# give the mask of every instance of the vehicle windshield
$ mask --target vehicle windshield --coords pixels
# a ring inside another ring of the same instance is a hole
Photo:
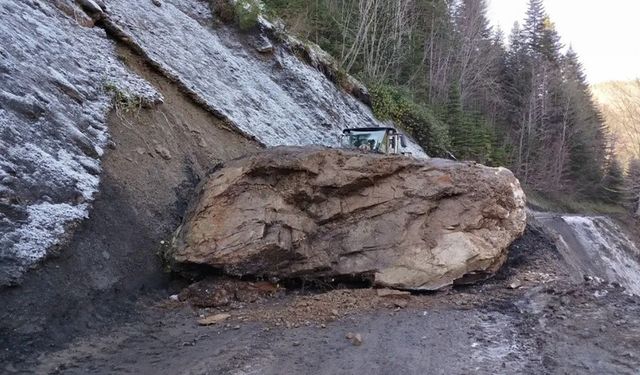
[[[353,131],[349,132],[349,146],[367,151],[371,151],[385,153],[387,152],[387,130],[381,130],[379,131]]]

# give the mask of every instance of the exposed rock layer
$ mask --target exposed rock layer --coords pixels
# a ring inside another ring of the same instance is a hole
[[[516,178],[507,170],[435,159],[423,160],[399,156],[372,155],[333,149],[278,148],[231,162],[211,176],[201,187],[176,238],[172,258],[175,262],[202,264],[219,268],[232,275],[259,275],[280,277],[357,275],[372,274],[376,284],[400,288],[432,290],[480,274],[492,273],[504,262],[508,245],[523,233],[525,225],[524,195]]]

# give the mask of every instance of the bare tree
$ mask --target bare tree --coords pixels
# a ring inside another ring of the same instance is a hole
[[[357,64],[361,64],[365,74],[374,80],[383,81],[393,73],[393,68],[397,66],[403,58],[407,40],[411,37],[414,25],[413,19],[414,15],[413,8],[414,0],[398,0],[394,1],[380,0],[328,0],[329,8],[332,12],[334,21],[338,24],[342,34],[342,45],[339,60],[341,64],[348,72]]]
[[[462,0],[454,7],[454,15],[456,22],[457,34],[457,42],[455,46],[456,75],[454,79],[459,83],[462,102],[467,104],[471,102],[476,102],[480,98],[484,98],[495,93],[498,87],[497,76],[492,74],[500,51],[494,43],[486,14],[487,10],[486,0]]]
[[[635,214],[640,217],[640,80],[622,82],[610,82],[598,85],[594,89],[607,124],[612,131],[615,140],[617,157],[627,165],[627,192]]]
[[[608,125],[617,133],[617,142],[619,146],[622,158],[626,161],[640,158],[640,80],[625,82],[613,82],[600,86],[600,97],[601,107]]]

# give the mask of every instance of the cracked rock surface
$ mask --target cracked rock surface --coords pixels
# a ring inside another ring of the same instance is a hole
[[[436,159],[422,160],[406,157],[365,154],[341,150],[279,147],[243,159],[230,162],[210,177],[202,186],[188,213],[177,238],[172,258],[177,263],[201,264],[223,269],[226,273],[237,276],[255,275],[275,277],[373,275],[376,284],[404,289],[434,290],[457,281],[471,281],[496,271],[506,258],[507,247],[523,233],[526,221],[524,195],[516,178],[507,170]]]

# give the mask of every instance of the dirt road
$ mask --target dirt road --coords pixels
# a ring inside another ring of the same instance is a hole
[[[335,303],[340,315],[328,322],[314,312],[316,302],[327,300],[325,294],[297,291],[228,311],[232,317],[222,324],[205,327],[197,325],[198,315],[215,313],[151,297],[139,302],[137,312],[107,329],[94,334],[87,328],[86,333],[62,349],[26,352],[19,362],[4,364],[5,372],[80,374],[359,374],[515,374],[569,374],[580,373],[603,374],[635,374],[640,368],[640,299],[627,293],[618,286],[594,280],[574,283],[565,271],[561,258],[548,238],[538,232],[529,230],[524,238],[513,245],[510,258],[502,272],[493,279],[472,287],[460,287],[437,293],[411,296],[406,308],[371,304],[376,292],[367,290],[330,292],[353,297],[350,308],[346,310],[344,299],[337,299]],[[286,328],[292,304],[299,307],[301,298],[309,302],[305,311],[296,312],[290,319],[293,324]],[[345,337],[349,332],[360,333],[363,344],[355,346]]]

